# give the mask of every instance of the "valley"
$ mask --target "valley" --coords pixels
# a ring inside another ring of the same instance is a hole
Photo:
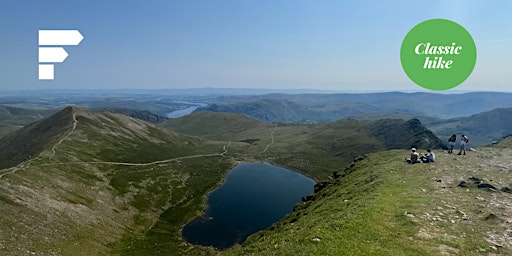
[[[33,118],[0,138],[0,214],[7,217],[0,219],[0,253],[4,255],[36,254],[47,255],[156,255],[242,255],[251,254],[262,255],[317,254],[338,255],[347,252],[360,255],[376,252],[380,254],[430,255],[435,254],[475,255],[483,252],[507,254],[511,247],[508,231],[504,228],[509,221],[510,197],[508,190],[512,185],[508,172],[510,143],[509,137],[492,147],[475,147],[498,139],[509,133],[509,108],[496,109],[466,117],[445,117],[423,116],[414,113],[382,112],[351,113],[347,118],[318,122],[302,121],[266,122],[256,119],[249,113],[199,111],[182,117],[169,119],[145,110],[128,109],[124,103],[119,106],[88,109],[74,106],[40,112],[18,106],[17,111]],[[306,202],[297,204],[295,210],[267,229],[253,234],[245,243],[223,251],[189,244],[182,236],[182,227],[205,212],[207,196],[222,184],[227,174],[239,163],[266,162],[296,171],[318,181],[314,194],[308,196]],[[470,151],[467,156],[446,155],[443,137],[454,130],[467,132],[476,151]],[[420,149],[433,148],[438,158],[435,164],[412,166],[402,163],[412,145]],[[297,113],[308,113],[303,107],[319,104],[316,98],[288,95],[289,99],[302,99],[301,103],[290,104],[278,99],[289,111],[299,105]],[[238,101],[249,96],[200,96],[204,100]],[[18,120],[11,108],[9,116],[0,120],[10,124]],[[485,190],[477,188],[480,183],[491,184],[495,189]],[[275,111],[262,117],[286,116]],[[257,95],[256,98],[275,98],[281,95]],[[459,189],[463,180],[468,189]],[[186,100],[197,102],[193,97],[187,95]],[[322,99],[337,100],[339,95]]]

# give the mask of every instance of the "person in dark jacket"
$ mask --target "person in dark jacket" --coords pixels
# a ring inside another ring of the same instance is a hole
[[[455,143],[457,139],[457,138],[456,134],[453,134],[448,140],[450,147],[448,151],[449,154],[452,154],[453,152],[453,150]]]

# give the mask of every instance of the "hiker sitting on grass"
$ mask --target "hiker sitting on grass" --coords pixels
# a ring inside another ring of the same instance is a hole
[[[424,155],[425,154],[421,154],[420,159],[423,163],[426,163],[435,162],[435,154],[430,150],[432,149],[427,149],[427,153]]]
[[[421,163],[420,159],[419,158],[419,154],[417,153],[415,148],[411,148],[411,155],[409,159],[405,159],[406,162],[410,164]]]

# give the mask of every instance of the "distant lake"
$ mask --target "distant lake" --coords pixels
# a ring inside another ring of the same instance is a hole
[[[179,103],[191,105],[192,106],[181,110],[174,111],[166,114],[167,117],[170,118],[176,118],[184,116],[190,114],[198,108],[201,107],[205,106],[208,104],[200,103],[195,103],[180,101],[176,101],[174,102]]]
[[[266,163],[242,163],[235,167],[227,176],[223,185],[210,194],[208,198],[208,210],[204,216],[189,223],[183,229],[183,236],[189,243],[207,246],[213,246],[220,249],[224,249],[232,246],[236,243],[242,243],[250,235],[269,226],[278,221],[293,210],[294,205],[300,202],[302,197],[312,193],[315,183],[312,179],[287,169],[279,167]]]

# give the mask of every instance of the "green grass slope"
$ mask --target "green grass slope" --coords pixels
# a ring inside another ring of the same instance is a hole
[[[273,123],[299,123],[322,122],[326,122],[339,119],[347,115],[346,113],[358,113],[360,112],[359,108],[364,109],[371,108],[377,111],[377,107],[362,106],[357,104],[351,104],[351,106],[344,106],[343,111],[338,111],[336,108],[332,109],[313,108],[302,104],[284,99],[263,99],[259,100],[253,100],[245,102],[239,102],[227,104],[219,103],[214,104],[204,107],[198,108],[195,112],[205,111],[212,112],[221,112],[238,113],[250,116],[256,119]]]
[[[156,125],[122,115],[109,113],[96,113],[74,107],[68,107],[53,116],[35,123],[18,133],[6,136],[10,143],[0,153],[1,159],[8,159],[4,154],[27,148],[36,148],[31,158],[13,167],[0,170],[0,255],[160,255],[180,255],[188,251],[201,254],[210,250],[187,245],[181,236],[180,228],[203,211],[207,194],[217,186],[228,171],[233,168],[234,163],[228,155],[224,143],[207,141],[197,138],[182,136]]]
[[[147,110],[139,110],[127,108],[115,107],[101,107],[97,108],[94,108],[93,111],[98,112],[108,112],[122,114],[128,116],[148,122],[154,123],[156,124],[161,123],[167,120],[168,120],[168,118],[160,115],[155,114]]]
[[[512,177],[510,173],[512,148],[480,148],[464,156],[449,155],[441,151],[437,151],[437,162],[432,164],[409,165],[402,162],[403,157],[409,155],[407,150],[395,150],[371,154],[366,159],[356,162],[344,172],[342,177],[326,181],[323,188],[319,187],[307,202],[298,204],[293,212],[266,230],[253,235],[242,245],[228,251],[224,255],[512,255],[512,245],[510,225],[512,219]]]
[[[317,124],[289,124],[273,125],[261,122],[243,115],[228,113],[201,112],[184,117],[171,120],[163,123],[164,126],[184,134],[199,136],[203,136],[210,139],[230,141],[234,149],[233,156],[240,161],[248,161],[253,160],[269,162],[290,168],[318,180],[326,178],[335,171],[352,162],[354,158],[367,153],[390,149],[409,148],[413,146],[427,148],[443,148],[443,143],[417,120],[413,119],[409,121],[397,120],[362,121],[354,120],[341,120],[333,123]]]
[[[247,140],[254,139],[254,142],[258,141],[262,130],[265,130],[264,134],[267,135],[267,130],[271,129],[275,126],[241,114],[229,113],[205,112],[197,112],[183,117],[167,120],[160,125],[179,133],[191,135],[213,140],[232,141]]]
[[[494,144],[491,146],[498,148],[512,148],[512,134],[510,134],[505,136]]]

